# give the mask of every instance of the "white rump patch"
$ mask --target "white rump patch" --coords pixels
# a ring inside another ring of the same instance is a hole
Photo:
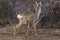
[[[22,16],[21,15],[17,15],[17,18],[22,18]]]

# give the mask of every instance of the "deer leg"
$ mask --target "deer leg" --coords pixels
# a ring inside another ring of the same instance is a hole
[[[15,26],[17,27],[14,27],[14,31],[13,35],[15,38],[17,30],[21,25],[21,23],[20,23]]]
[[[16,34],[16,28],[14,28],[14,32],[13,35],[15,38]]]
[[[30,23],[28,23],[26,35],[28,34],[30,25],[28,24]]]
[[[33,24],[35,35],[36,36],[38,36],[36,28],[36,23]]]

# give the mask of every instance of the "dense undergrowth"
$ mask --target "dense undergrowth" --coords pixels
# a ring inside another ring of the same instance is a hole
[[[53,2],[55,3],[50,5],[53,7],[48,7],[44,8],[46,9],[46,12],[42,12],[43,16],[44,14],[45,13],[49,13],[47,15],[43,17],[41,21],[38,23],[38,27],[36,28],[40,27],[38,28],[60,28],[60,2],[55,2],[57,3]],[[12,25],[13,24],[14,25],[18,23],[17,21],[18,21],[16,17],[16,12],[14,11],[13,10],[15,6],[16,6],[15,1],[10,1],[12,4],[13,5],[9,4],[8,0],[7,2],[5,1],[0,1],[0,27],[4,27],[8,25]],[[48,3],[47,2],[47,4],[48,4]],[[42,11],[43,11],[43,10],[42,9]]]

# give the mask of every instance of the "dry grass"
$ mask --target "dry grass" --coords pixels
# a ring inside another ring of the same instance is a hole
[[[0,40],[60,40],[60,30],[58,29],[37,29],[38,35],[39,36],[35,36],[34,33],[30,32],[29,33],[26,38],[26,35],[25,37],[26,28],[25,27],[21,27],[18,31],[18,32],[14,38],[13,33],[13,29],[14,25],[13,27],[11,26],[12,27],[0,28]],[[31,31],[32,31],[32,30],[31,29]]]

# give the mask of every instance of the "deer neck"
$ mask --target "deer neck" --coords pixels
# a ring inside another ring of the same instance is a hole
[[[41,8],[39,8],[39,10],[37,12],[37,18],[38,20],[41,13]]]

